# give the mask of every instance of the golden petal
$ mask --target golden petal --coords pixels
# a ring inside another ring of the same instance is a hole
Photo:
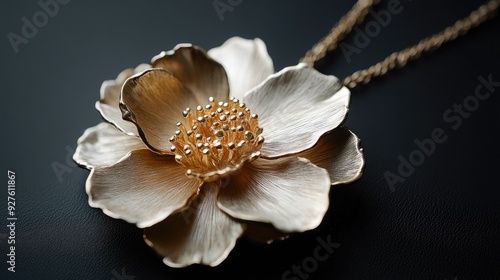
[[[204,50],[198,47],[187,44],[179,44],[172,50],[167,52],[163,52],[156,56],[152,60],[152,64],[154,68],[162,68],[172,73],[186,87],[192,92],[195,98],[192,103],[187,106],[194,108],[199,105],[203,105],[207,103],[209,97],[213,97],[217,100],[229,100],[229,86],[227,76],[223,66],[208,56]]]
[[[135,123],[139,131],[139,134],[146,145],[154,151],[163,154],[173,154],[170,150],[171,143],[169,139],[177,129],[176,123],[182,118],[182,112],[195,98],[191,91],[187,88],[175,77],[169,72],[163,69],[149,69],[137,75],[130,77],[123,86],[120,104],[120,108],[124,119]]]
[[[133,69],[126,69],[119,74],[115,80],[107,80],[102,83],[100,91],[101,99],[95,104],[96,108],[101,114],[104,119],[109,122],[114,124],[117,128],[130,135],[139,135],[134,124],[122,119],[122,115],[119,108],[119,104],[121,89],[126,79],[133,75],[141,72],[151,67],[149,64],[142,64]]]

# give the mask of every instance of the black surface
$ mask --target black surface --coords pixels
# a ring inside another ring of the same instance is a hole
[[[83,130],[98,123],[101,117],[94,108],[102,81],[114,78],[121,70],[149,61],[151,57],[182,42],[190,42],[209,50],[235,35],[247,38],[259,37],[264,40],[277,70],[293,64],[349,10],[354,1],[243,1],[220,19],[211,1],[95,1],[73,0],[59,9],[27,44],[21,44],[16,55],[7,36],[10,31],[20,35],[23,17],[31,18],[40,8],[36,1],[7,1],[2,2],[0,33],[3,37],[0,45],[2,61],[1,92],[1,173],[14,170],[17,176],[16,273],[7,272],[7,177],[2,183],[0,211],[0,279],[119,279],[114,274],[124,272],[138,279],[281,279],[284,273],[312,256],[320,238],[341,244],[305,278],[312,279],[500,279],[500,174],[499,170],[500,86],[468,116],[456,130],[442,117],[446,111],[474,95],[479,76],[500,81],[500,17],[493,19],[461,38],[406,66],[353,91],[350,114],[346,124],[361,138],[367,162],[362,178],[353,184],[334,187],[331,192],[331,206],[322,224],[316,229],[270,245],[257,245],[241,239],[225,262],[215,268],[197,266],[181,269],[168,268],[143,241],[141,230],[121,220],[115,220],[88,206],[84,186],[88,171],[77,167],[68,160]],[[348,63],[340,48],[316,66],[321,72],[341,77],[368,66],[395,51],[410,45],[465,16],[484,1],[419,1],[401,0],[402,12],[393,16],[390,22]],[[399,154],[406,158],[416,149],[415,139],[429,138],[435,128],[442,128],[447,136],[412,174],[392,191],[383,175],[387,171],[398,174]],[[52,167],[54,162],[67,166],[69,171],[59,180]],[[375,11],[385,10],[389,1],[384,0]],[[345,41],[354,46],[354,32]]]

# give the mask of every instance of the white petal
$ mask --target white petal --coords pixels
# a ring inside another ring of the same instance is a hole
[[[318,167],[304,159],[296,157],[287,157],[275,159],[266,159],[260,158],[244,166],[239,174],[232,177],[227,186],[222,188],[218,199],[219,207],[232,216],[239,219],[271,223],[279,230],[287,232],[294,231],[305,231],[317,227],[321,222],[328,208],[329,200],[330,181],[327,171]]]
[[[329,172],[332,185],[352,182],[356,180],[361,176],[364,165],[364,160],[359,138],[357,138],[355,134],[343,127],[339,127],[329,133],[323,135],[315,146],[308,150],[297,154],[297,156],[306,158],[318,166],[324,168]]]
[[[216,199],[219,187],[213,183],[202,187],[198,196],[191,204],[189,208],[182,212],[174,214],[163,221],[149,228],[145,228],[145,239],[148,244],[164,257],[164,262],[168,265],[174,267],[182,267],[197,263],[213,266],[215,266],[222,262],[228,255],[243,232],[243,225],[227,215],[218,208],[216,203]]]
[[[87,168],[108,166],[114,164],[131,151],[134,150],[143,149],[147,148],[138,136],[131,136],[124,133],[111,124],[103,122],[93,127],[88,128],[78,140],[78,144],[73,158],[77,163],[86,167]]]
[[[200,185],[199,180],[189,179],[185,176],[185,168],[174,160],[173,156],[156,154],[149,150],[134,150],[119,162],[112,166],[100,168],[98,167],[92,170],[86,184],[86,189],[89,196],[89,206],[101,208],[110,217],[122,219],[130,223],[135,223],[141,228],[150,226],[163,220],[173,212],[185,207],[187,203],[193,199],[197,192]]]
[[[114,124],[118,128],[127,134],[132,135],[139,135],[135,125],[128,121],[122,120],[122,114],[119,108],[120,93],[123,85],[126,79],[133,75],[141,72],[151,67],[149,64],[142,64],[133,69],[126,69],[119,74],[115,80],[108,80],[103,82],[101,86],[100,93],[101,97],[100,100],[96,102],[95,107],[101,114],[104,119]]]
[[[326,76],[303,64],[287,68],[271,76],[264,82],[255,88],[246,95],[244,101],[251,110],[259,115],[259,124],[264,130],[262,135],[265,139],[261,152],[264,157],[276,157],[299,152],[312,147],[322,134],[339,126],[344,120],[348,111],[350,92],[347,88],[342,86],[339,80],[333,76]]]
[[[238,37],[232,37],[219,47],[209,50],[208,54],[223,66],[228,76],[230,89],[230,96],[235,97],[242,100],[246,92],[257,85],[274,72],[273,62],[267,51],[266,45],[261,39],[257,38],[253,40],[249,40]]]

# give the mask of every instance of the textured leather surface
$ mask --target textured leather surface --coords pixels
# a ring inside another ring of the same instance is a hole
[[[1,173],[14,170],[17,176],[16,273],[7,272],[6,220],[7,178],[2,182],[0,213],[0,279],[133,279],[182,279],[500,279],[500,174],[499,170],[500,116],[500,86],[491,87],[491,95],[475,104],[473,98],[477,86],[482,84],[478,77],[500,81],[500,17],[490,21],[459,40],[446,44],[443,48],[352,92],[350,112],[346,125],[361,138],[366,157],[364,175],[356,183],[334,187],[330,194],[331,206],[321,225],[316,229],[270,245],[260,245],[241,239],[225,262],[214,268],[195,266],[182,269],[168,268],[142,240],[142,231],[120,220],[115,220],[88,206],[84,186],[88,171],[75,167],[69,159],[83,130],[101,120],[94,107],[102,80],[112,79],[123,69],[145,62],[162,50],[168,50],[182,42],[190,42],[209,49],[236,35],[248,38],[259,37],[264,40],[277,70],[295,63],[351,7],[354,1],[151,1],[147,4],[131,1],[94,1],[90,3],[74,0],[64,5],[15,53],[6,35],[10,32],[21,34],[23,16],[31,20],[34,14],[42,9],[36,1],[10,1],[3,3],[1,11],[2,101]],[[321,72],[341,77],[368,66],[465,16],[484,1],[420,1],[400,0],[402,10],[348,61],[340,48],[316,66]],[[435,145],[434,151],[420,159],[416,142],[431,138],[438,127],[446,136],[446,141]],[[401,159],[410,161],[411,154],[420,166],[398,173]],[[404,178],[391,189],[384,175],[387,171]],[[236,4],[219,17],[213,5],[220,2]],[[478,107],[463,115],[453,112],[455,104],[462,104],[466,100],[468,108]],[[320,249],[328,258],[318,259],[314,252],[326,242],[335,243],[335,247]],[[54,164],[67,170],[59,179],[53,169]],[[356,47],[356,31],[345,41]],[[389,2],[384,0],[375,11],[386,10]],[[371,15],[366,22],[372,22],[376,19]]]

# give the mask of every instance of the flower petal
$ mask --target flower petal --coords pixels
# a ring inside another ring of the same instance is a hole
[[[242,100],[246,92],[257,85],[274,72],[273,62],[267,51],[266,45],[261,39],[257,38],[253,40],[249,40],[238,37],[232,37],[219,47],[209,50],[208,54],[217,61],[222,64],[228,76],[231,96]]]
[[[294,231],[304,231],[312,229],[319,225],[329,205],[329,199],[330,181],[327,171],[316,166],[303,158],[293,157],[266,159],[260,158],[244,166],[239,174],[232,177],[227,187],[222,188],[218,199],[219,207],[232,216],[236,218],[247,220],[271,223],[279,230],[287,232]]]
[[[216,199],[219,188],[216,184],[210,184],[202,187],[200,193],[187,210],[172,215],[163,221],[147,229],[146,227],[144,237],[146,242],[165,258],[162,260],[168,265],[172,267],[182,267],[197,263],[213,266],[215,266],[222,262],[228,255],[243,232],[244,226],[217,208]]]
[[[100,91],[101,96],[100,100],[96,102],[96,108],[101,114],[104,119],[114,124],[118,128],[127,134],[139,136],[135,125],[129,121],[123,120],[121,112],[119,108],[119,104],[121,89],[126,79],[133,75],[141,72],[151,67],[149,64],[142,64],[133,69],[127,69],[121,72],[115,80],[108,80],[103,82]]]
[[[113,165],[132,150],[145,149],[147,148],[141,140],[141,139],[135,136],[126,135],[111,124],[103,122],[93,127],[88,128],[78,140],[78,145],[72,158],[79,164],[84,166],[89,169],[96,167],[100,167]]]
[[[152,63],[153,67],[166,69],[170,72],[178,79],[193,93],[196,98],[196,102],[191,103],[189,106],[193,108],[199,105],[204,105],[208,103],[208,98],[213,97],[219,101],[226,101],[229,97],[229,87],[227,75],[222,65],[210,58],[204,50],[198,47],[187,44],[179,44],[172,50],[167,52],[163,52],[153,58]]]
[[[123,86],[120,107],[123,115],[123,119],[128,120],[136,124],[139,130],[139,134],[146,145],[154,151],[165,154],[171,154],[169,149],[171,146],[169,139],[177,129],[176,123],[183,119],[182,112],[194,98],[193,94],[177,79],[168,71],[161,69],[150,69],[128,79]]]
[[[361,176],[364,163],[362,148],[360,148],[360,141],[354,133],[343,127],[339,127],[329,133],[323,135],[315,146],[308,150],[297,154],[297,156],[306,158],[318,166],[324,168],[329,172],[332,185],[337,184],[353,182]]]
[[[173,156],[161,155],[156,154],[147,149],[133,151],[120,161],[114,165],[102,168],[98,167],[92,170],[86,184],[86,190],[89,197],[89,205],[103,209],[104,213],[114,218],[119,218],[131,223],[135,223],[141,228],[150,226],[163,220],[173,212],[183,208],[191,201],[198,191],[200,184],[198,180],[188,179],[185,175],[185,168],[181,165],[176,163]]]
[[[313,146],[322,134],[335,128],[343,122],[348,111],[348,105],[350,97],[350,91],[342,85],[336,77],[323,75],[305,64],[300,64],[296,66],[286,68],[279,72],[268,77],[266,81],[255,88],[246,95],[244,101],[253,112],[259,114],[259,124],[264,130],[262,136],[266,139],[261,150],[263,157],[276,157],[299,152],[307,149]]]

